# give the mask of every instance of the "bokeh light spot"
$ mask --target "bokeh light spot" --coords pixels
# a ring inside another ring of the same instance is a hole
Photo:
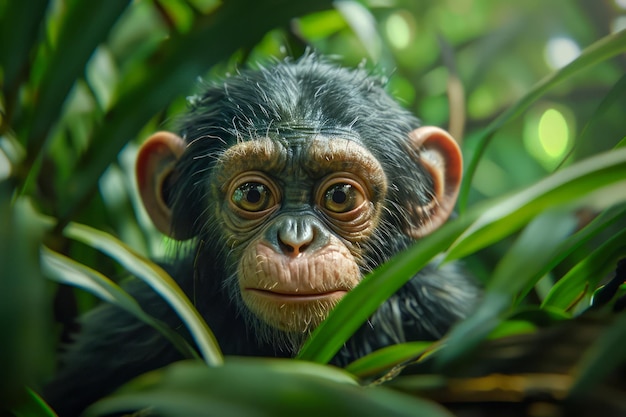
[[[580,55],[581,51],[580,47],[571,39],[566,37],[554,37],[549,40],[546,46],[544,53],[545,60],[551,68],[556,69],[562,68],[578,57]]]
[[[407,20],[407,16],[401,13],[394,13],[387,18],[385,25],[385,29],[390,43],[397,49],[403,49],[409,46],[412,36],[411,25]]]
[[[529,114],[526,118],[524,129],[524,144],[528,152],[540,163],[548,170],[554,169],[564,158],[571,147],[571,127],[565,114],[567,109],[558,109],[554,107],[545,108],[544,108]]]
[[[569,135],[567,123],[563,115],[555,109],[551,108],[551,109],[546,110],[540,119],[538,128],[539,130],[539,139],[544,151],[546,155],[553,159],[557,159],[563,157],[567,149]]]

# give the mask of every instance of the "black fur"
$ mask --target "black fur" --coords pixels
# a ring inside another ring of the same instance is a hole
[[[215,158],[237,141],[250,140],[260,137],[305,137],[310,134],[338,132],[360,142],[378,158],[390,181],[380,225],[368,243],[363,245],[362,270],[365,274],[411,244],[414,240],[402,232],[412,218],[406,208],[423,204],[431,200],[432,181],[407,145],[407,134],[419,125],[419,120],[397,104],[384,91],[384,80],[372,77],[366,71],[341,69],[310,54],[297,61],[287,61],[253,71],[244,71],[206,88],[203,94],[191,99],[191,110],[182,121],[180,131],[189,146],[171,177],[168,193],[177,222],[173,228],[198,235],[193,244],[183,244],[179,255],[168,269],[191,298],[196,300],[196,306],[214,332],[224,353],[228,355],[293,356],[297,347],[259,337],[246,314],[235,285],[223,285],[233,276],[236,253],[227,251],[220,229],[214,224],[208,186]],[[76,415],[86,406],[133,377],[176,360],[179,356],[170,344],[149,327],[112,306],[102,306],[84,317],[82,332],[64,358],[65,366],[44,394],[62,417]],[[479,298],[479,290],[455,265],[437,269],[430,265],[418,274],[385,303],[349,341],[333,360],[335,364],[344,365],[380,347],[411,340],[433,340],[441,337],[453,323],[467,315]],[[181,323],[159,297],[136,282],[130,290],[150,314],[176,328],[182,328]]]

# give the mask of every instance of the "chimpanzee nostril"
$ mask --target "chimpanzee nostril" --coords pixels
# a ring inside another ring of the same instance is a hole
[[[290,233],[278,233],[278,243],[281,250],[284,254],[292,256],[297,256],[305,251],[310,245],[314,238],[314,233],[309,233],[304,234]]]

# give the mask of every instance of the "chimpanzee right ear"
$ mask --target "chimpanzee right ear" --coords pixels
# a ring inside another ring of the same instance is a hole
[[[169,202],[166,197],[165,188],[176,163],[184,151],[186,146],[182,138],[175,134],[168,132],[162,131],[154,134],[142,145],[137,156],[136,169],[136,176],[140,195],[144,205],[152,221],[159,231],[175,239],[185,239],[174,232],[172,225],[172,211]]]

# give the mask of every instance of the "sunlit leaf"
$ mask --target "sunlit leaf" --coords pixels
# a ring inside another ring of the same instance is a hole
[[[108,234],[81,224],[71,223],[64,229],[64,233],[67,237],[78,240],[111,256],[126,268],[128,272],[145,281],[150,287],[161,295],[176,312],[188,328],[198,347],[204,360],[210,365],[219,365],[223,361],[221,352],[213,334],[204,320],[175,281],[159,266],[134,251],[123,243]]]
[[[420,341],[391,345],[373,352],[351,363],[345,367],[346,370],[362,378],[390,370],[394,366],[411,359],[415,359],[426,351],[434,343],[429,341]]]
[[[551,206],[560,205],[578,200],[586,194],[593,192],[599,189],[621,181],[626,177],[626,149],[622,148],[610,151],[584,160],[557,172],[522,191],[504,199],[485,209],[476,222],[453,244],[447,255],[447,259],[454,259],[463,257],[499,240],[515,231],[537,214]],[[614,195],[615,200],[609,201],[610,205],[626,198],[626,192],[622,195]]]
[[[74,286],[89,292],[108,303],[115,305],[127,311],[143,322],[151,326],[170,341],[185,358],[198,358],[197,353],[189,345],[183,337],[165,324],[147,314],[133,298],[113,281],[96,271],[56,252],[46,247],[42,247],[42,271],[51,278],[60,283]]]

